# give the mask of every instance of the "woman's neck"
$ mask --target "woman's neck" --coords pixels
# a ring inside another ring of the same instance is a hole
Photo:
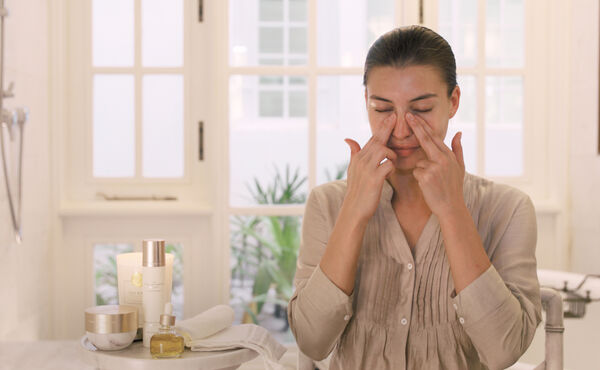
[[[402,173],[397,171],[390,175],[387,179],[391,185],[394,191],[392,198],[392,203],[394,206],[409,207],[411,208],[416,207],[427,207],[423,194],[418,184],[411,171],[407,173]]]

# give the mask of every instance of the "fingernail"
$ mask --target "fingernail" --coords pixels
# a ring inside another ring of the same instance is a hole
[[[412,123],[413,121],[414,123],[414,116],[409,112],[407,112],[406,115],[407,120]]]

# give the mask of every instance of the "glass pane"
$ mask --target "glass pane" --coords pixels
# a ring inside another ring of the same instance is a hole
[[[259,21],[267,22],[270,21],[276,21],[283,22],[283,0],[259,0]]]
[[[104,75],[98,74],[94,76],[93,97],[93,176],[98,177],[133,177],[135,173],[135,136],[134,113],[134,79],[132,75]]]
[[[267,328],[277,340],[283,343],[295,342],[287,321],[286,308],[293,291],[293,281],[300,242],[301,227],[301,216],[234,216],[230,218],[231,244],[231,284],[230,291],[231,297],[230,304],[235,309],[235,323],[255,323]]]
[[[183,75],[146,75],[143,79],[143,177],[180,177],[184,175],[183,109]]]
[[[289,0],[288,4],[289,8],[289,17],[290,21],[297,22],[307,22],[307,0]]]
[[[179,243],[174,243],[166,242],[166,253],[174,255],[172,273],[172,284],[171,299],[174,314],[178,320],[183,319],[184,297],[184,285],[183,274],[184,270],[183,259],[183,245]]]
[[[450,44],[455,55],[457,67],[472,67],[476,65],[477,59],[477,19],[478,9],[476,0],[439,0],[439,32]]]
[[[283,54],[283,27],[260,27],[259,32],[259,53],[267,54],[270,53],[274,53]]]
[[[521,76],[487,76],[486,81],[486,109],[485,174],[491,176],[518,176],[523,174],[523,153],[522,149],[523,133],[523,81]]]
[[[382,34],[394,28],[394,0],[331,0],[317,2],[317,31],[319,36],[317,40],[317,54],[318,64],[324,66],[363,66],[367,50],[372,42]]]
[[[488,67],[524,67],[524,41],[525,37],[524,22],[524,4],[523,0],[487,0],[486,15],[486,62]]]
[[[134,0],[93,0],[92,5],[92,58],[94,66],[133,66],[134,62]]]
[[[289,77],[283,77],[283,84],[262,84],[258,76],[243,76],[237,75],[230,78],[230,201],[232,206],[246,206],[264,203],[265,199],[274,204],[303,203],[307,185],[306,186],[308,148],[306,108],[306,84],[290,86]],[[297,187],[295,194],[289,194],[283,190],[288,186]],[[271,76],[270,81],[277,81],[278,76]]]
[[[349,146],[344,142],[344,138],[351,138],[358,142],[361,146],[365,144],[371,136],[371,134],[365,107],[364,90],[362,83],[362,76],[319,76],[317,83],[317,185],[333,180],[346,178],[346,171],[350,156]]]
[[[170,0],[166,2],[163,0],[142,0],[142,62],[144,66],[182,66],[183,62],[183,0]]]
[[[455,134],[459,131],[463,131],[462,139],[463,153],[466,171],[475,174],[477,173],[477,104],[476,77],[472,75],[458,75],[458,83],[461,90],[461,95],[459,108],[455,116],[450,120],[445,141],[446,145],[451,149],[451,142]]]
[[[291,27],[289,30],[289,52],[295,54],[307,54],[307,29],[304,27]]]
[[[229,29],[230,65],[235,66],[262,65],[297,65],[306,64],[307,60],[307,0],[229,0]]]
[[[95,283],[95,299],[96,305],[114,305],[119,304],[118,295],[117,271],[116,258],[117,254],[132,252],[134,247],[129,244],[120,243],[116,244],[95,244],[93,247],[93,259]]]

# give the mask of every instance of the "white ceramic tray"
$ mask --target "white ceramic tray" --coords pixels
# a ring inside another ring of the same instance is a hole
[[[170,359],[153,359],[150,354],[149,348],[144,348],[141,341],[136,341],[130,346],[122,350],[112,351],[106,351],[98,350],[88,339],[84,334],[80,341],[80,348],[84,355],[85,362],[99,369],[114,370],[133,370],[137,369],[152,370],[231,370],[236,369],[243,363],[254,359],[259,354],[249,349],[238,349],[222,351],[204,352],[190,351],[187,347],[180,358]]]

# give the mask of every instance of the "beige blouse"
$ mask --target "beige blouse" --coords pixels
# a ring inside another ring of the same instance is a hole
[[[535,211],[530,198],[517,189],[466,173],[464,181],[464,198],[493,265],[457,295],[454,291],[453,282],[437,217],[432,214],[412,251],[409,247],[391,204],[393,187],[385,180],[379,207],[367,226],[360,255],[354,291],[349,297],[328,279],[318,266],[338,215],[346,189],[346,181],[331,182],[315,188],[309,196],[303,220],[302,240],[295,278],[296,290],[289,303],[288,316],[290,325],[300,350],[315,360],[323,359],[333,352],[329,369],[504,369],[517,361],[530,344],[541,319],[540,289],[536,271],[535,250],[537,231]]]

